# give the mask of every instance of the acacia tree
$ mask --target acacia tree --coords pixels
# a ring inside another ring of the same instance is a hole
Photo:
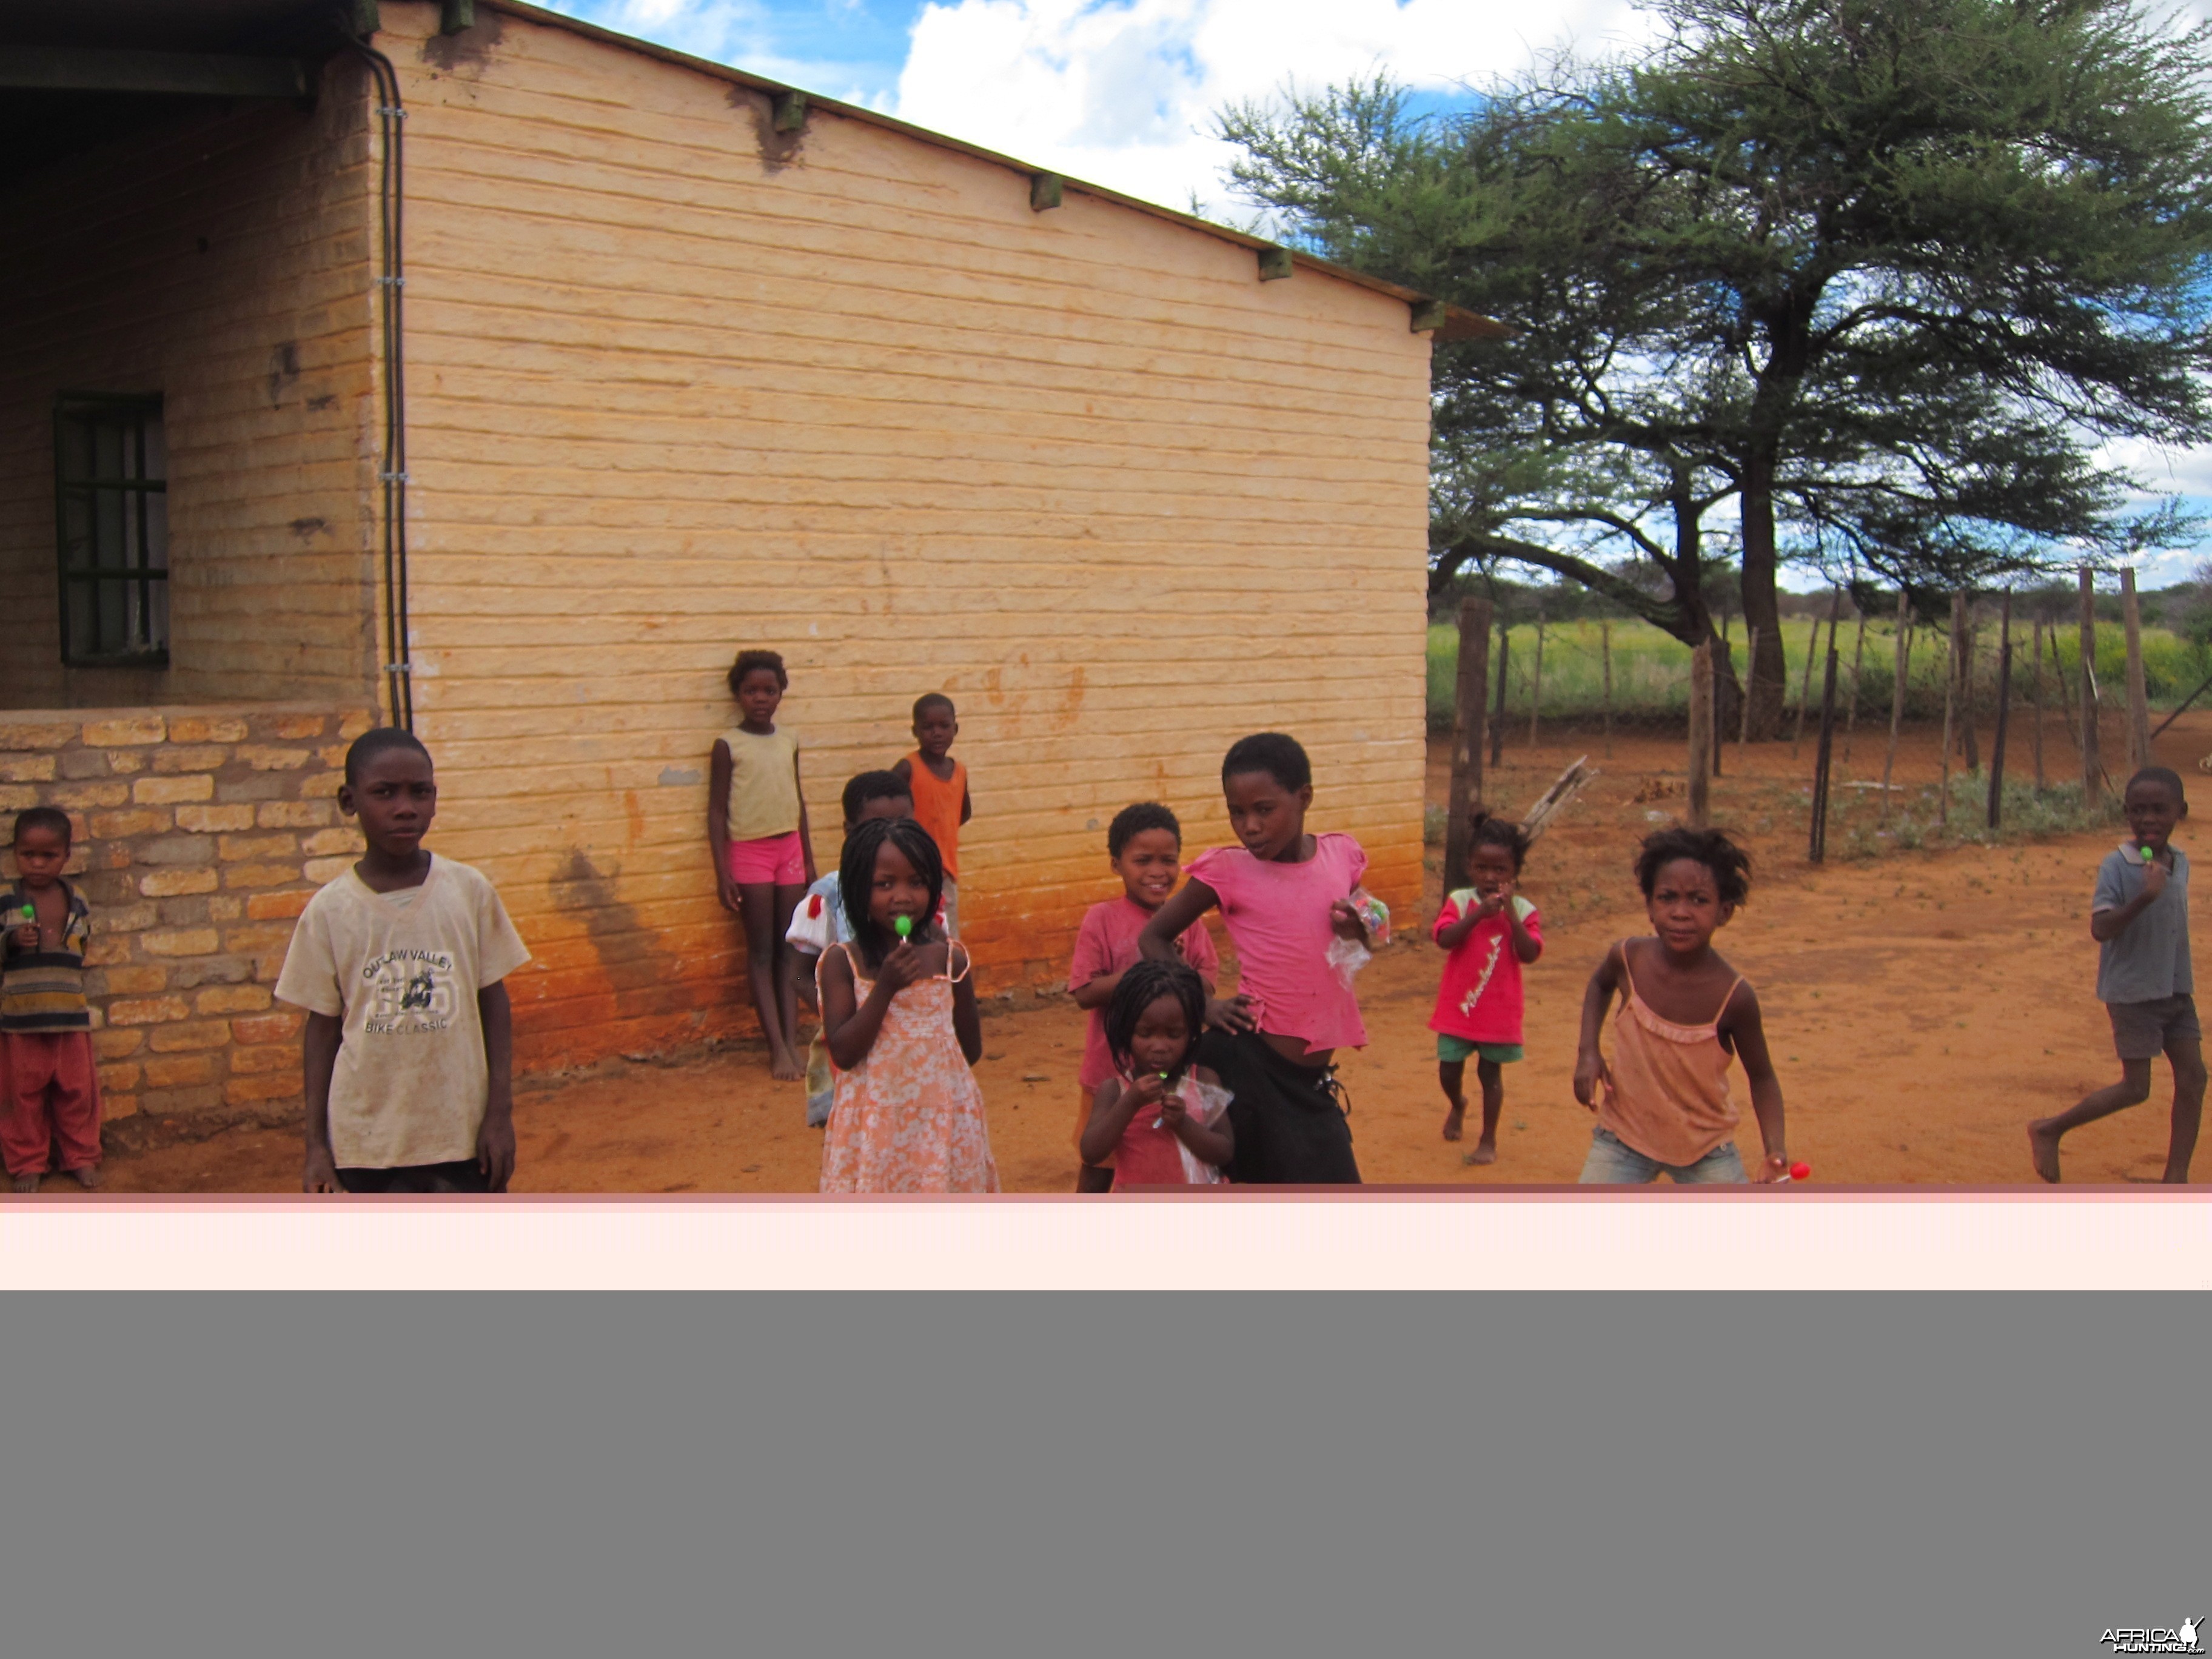
[[[1388,88],[1352,88],[1279,111],[1230,111],[1221,130],[1245,149],[1234,180],[1332,252],[1502,318],[1520,331],[1510,346],[1441,348],[1437,376],[1440,459],[1488,441],[1628,453],[1647,488],[1611,505],[1637,524],[1655,501],[1702,511],[1735,495],[1745,617],[1761,634],[1753,679],[1754,730],[1771,731],[1784,697],[1775,587],[1785,526],[1804,532],[1798,552],[1843,550],[1855,565],[1927,586],[2051,559],[2057,538],[2106,549],[2178,528],[2171,516],[2126,521],[2127,475],[2093,458],[2108,438],[2190,443],[2212,434],[2204,317],[2212,237],[2212,112],[2204,94],[2206,30],[2171,31],[2123,0],[1661,0],[1662,46],[1634,67],[1559,67],[1543,81],[1497,90],[1456,121],[1410,123]],[[1539,494],[1492,499],[1487,538],[1575,505]],[[1516,469],[1493,460],[1491,470],[1546,483],[1603,475],[1605,464]],[[1586,580],[1545,537],[1554,555],[1529,560]]]
[[[1479,288],[1485,307],[1513,323],[1510,339],[1437,349],[1430,584],[1440,591],[1468,569],[1512,560],[1567,576],[1692,645],[1711,635],[1705,518],[1734,488],[1710,436],[1717,423],[1684,402],[1701,395],[1691,374],[1654,375],[1649,360],[1674,353],[1693,314],[1678,293],[1618,280],[1617,228],[1647,215],[1619,198],[1640,184],[1561,133],[1586,106],[1540,91],[1493,96],[1477,115],[1444,128],[1408,118],[1403,90],[1378,80],[1295,102],[1288,113],[1249,107],[1224,116],[1224,130],[1246,149],[1237,181],[1338,257],[1455,297]]]
[[[2133,4],[2065,0],[1666,0],[1663,50],[1612,84],[1603,124],[1625,163],[1665,187],[1678,212],[1635,237],[1638,250],[1705,293],[1703,337],[1741,360],[1751,394],[1736,437],[1746,618],[1775,644],[1753,668],[1754,720],[1779,714],[1782,679],[1774,594],[1792,449],[1852,413],[1874,454],[1895,458],[1909,437],[1895,417],[1896,381],[1960,387],[1977,420],[1942,428],[1997,487],[1966,500],[1929,499],[1936,519],[2049,532],[2052,516],[2033,492],[2055,482],[2076,487],[2065,499],[2113,505],[2119,481],[2084,458],[2091,443],[2118,436],[2195,443],[2212,433],[2202,374],[2209,365],[2203,284],[2212,257],[2212,111],[2204,96],[2206,27],[2173,33]],[[2006,483],[2006,450],[2029,431],[2036,467]]]

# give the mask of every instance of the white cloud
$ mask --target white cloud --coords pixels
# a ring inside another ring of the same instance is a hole
[[[1570,40],[1593,54],[1645,37],[1647,24],[1624,0],[1538,0],[1501,20],[1498,10],[1452,0],[953,0],[927,5],[917,20],[893,108],[900,117],[1029,161],[1174,207],[1186,206],[1194,191],[1208,204],[1225,206],[1220,179],[1231,151],[1206,135],[1214,112],[1227,104],[1275,94],[1288,81],[1312,88],[1382,70],[1415,88],[1444,90],[1525,68],[1538,52]]]

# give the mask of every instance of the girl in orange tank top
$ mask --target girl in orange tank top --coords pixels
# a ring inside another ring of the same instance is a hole
[[[1665,1172],[1679,1183],[1740,1182],[1747,1178],[1730,1136],[1741,1120],[1728,1080],[1731,1058],[1742,1061],[1764,1146],[1763,1182],[1781,1180],[1789,1170],[1781,1091],[1767,1048],[1758,1000],[1751,985],[1712,949],[1711,939],[1747,896],[1750,861],[1723,833],[1677,826],[1645,838],[1635,869],[1656,938],[1620,941],[1608,951],[1587,989],[1575,1085],[1577,1098],[1597,1114],[1592,1148],[1581,1178],[1584,1183],[1647,1183]],[[1605,1013],[1617,991],[1622,999],[1609,1062],[1600,1048]]]

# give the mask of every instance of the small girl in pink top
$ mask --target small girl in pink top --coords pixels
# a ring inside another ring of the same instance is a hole
[[[1191,1061],[1202,1030],[1210,992],[1197,973],[1183,963],[1144,960],[1120,975],[1104,1022],[1115,1073],[1099,1085],[1079,1145],[1086,1164],[1100,1168],[1111,1160],[1113,1190],[1140,1186],[1207,1186],[1220,1182],[1219,1167],[1234,1154],[1233,1129],[1223,1115],[1230,1098],[1211,1071]]]
[[[1433,929],[1436,942],[1449,951],[1430,1028],[1436,1032],[1440,1084],[1450,1106],[1442,1132],[1445,1141],[1461,1140],[1467,1103],[1463,1088],[1466,1061],[1475,1058],[1483,1101],[1480,1139],[1463,1161],[1478,1165],[1493,1163],[1503,1100],[1502,1065],[1522,1060],[1523,965],[1538,960],[1543,946],[1537,907],[1516,891],[1529,843],[1518,824],[1480,812],[1470,826],[1467,872],[1471,885],[1449,893]]]
[[[1330,961],[1332,943],[1340,939],[1363,948],[1369,943],[1368,927],[1352,898],[1368,862],[1358,842],[1345,834],[1307,834],[1304,823],[1313,794],[1310,760],[1293,738],[1269,732],[1241,738],[1227,753],[1221,775],[1229,818],[1242,845],[1210,850],[1190,866],[1186,884],[1156,913],[1139,939],[1146,958],[1172,959],[1177,939],[1207,910],[1218,907],[1241,963],[1240,995],[1208,1005],[1209,1030],[1196,1054],[1231,1091],[1235,1153],[1227,1172],[1233,1182],[1248,1184],[1357,1184],[1360,1179],[1332,1057],[1336,1048],[1364,1046],[1365,1033],[1349,977]]]

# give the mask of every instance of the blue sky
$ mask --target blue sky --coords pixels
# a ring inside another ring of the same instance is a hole
[[[1586,55],[1632,49],[1649,36],[1649,21],[1626,0],[1522,0],[1510,7],[1469,4],[1469,0],[540,0],[595,23],[886,112],[1042,166],[1156,201],[1243,222],[1251,212],[1229,198],[1219,181],[1230,153],[1206,135],[1210,113],[1228,103],[1270,97],[1290,82],[1315,87],[1382,70],[1438,103],[1464,99],[1468,85],[1523,70],[1542,51],[1568,41]],[[2156,493],[2179,492],[2196,512],[2212,514],[2212,449],[2170,454],[2132,450],[2120,456]],[[2153,586],[2185,578],[2212,545],[2146,562],[2141,580]],[[2212,15],[2212,0],[2185,0],[2184,16]]]
[[[914,27],[925,6],[917,0],[779,0],[778,4],[742,0],[550,0],[550,8],[688,52],[794,82],[844,101],[881,106],[892,96],[908,54]]]

